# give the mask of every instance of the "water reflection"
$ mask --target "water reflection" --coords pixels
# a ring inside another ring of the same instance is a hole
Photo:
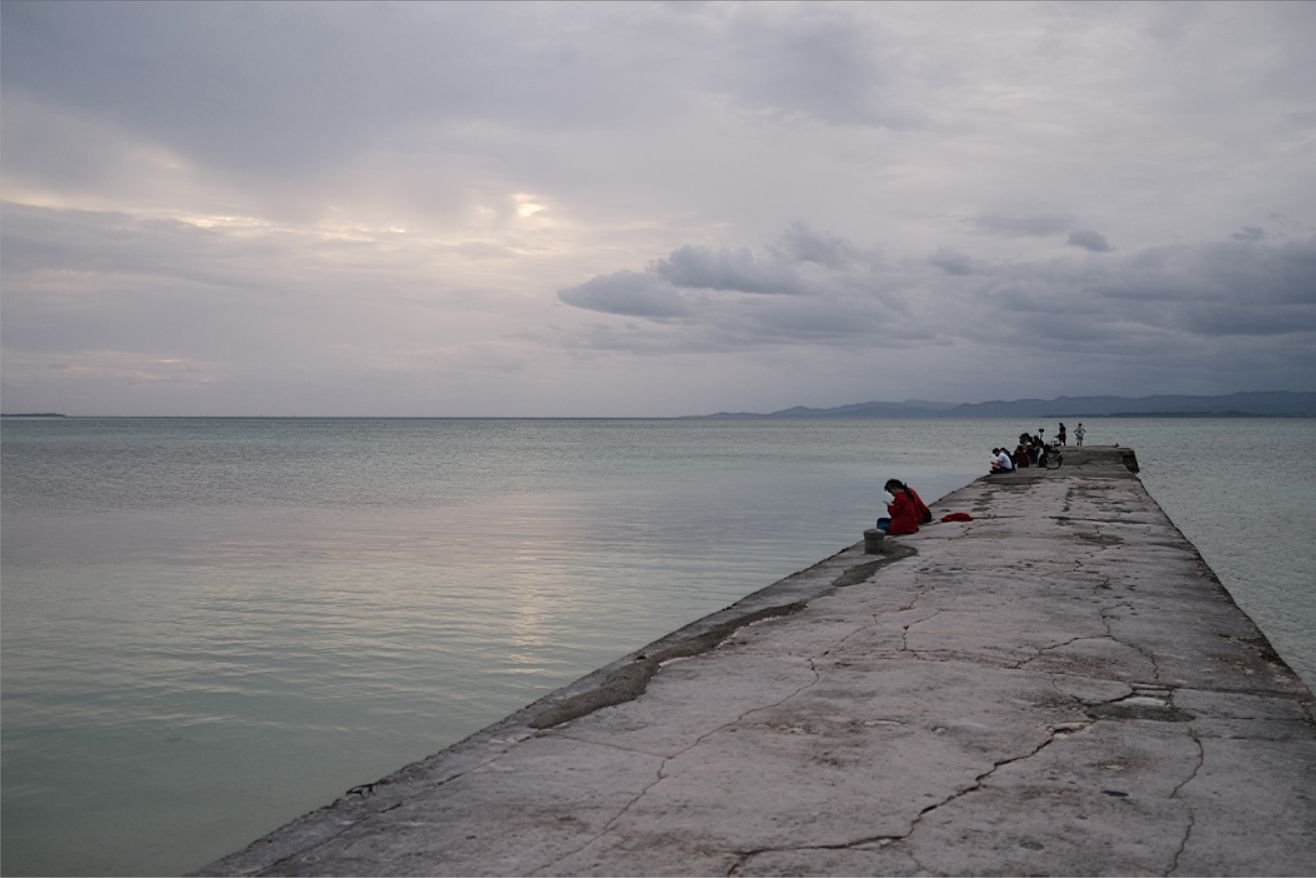
[[[337,422],[71,421],[5,431],[3,473],[3,734],[4,873],[140,874],[184,872],[341,793],[449,744],[600,665],[856,541],[880,509],[885,478],[903,478],[931,500],[981,474],[987,450],[1022,429],[1005,422],[728,423],[724,422]],[[1293,570],[1309,586],[1312,548],[1291,538],[1313,514],[1313,430],[1304,425],[1224,426],[1088,421],[1089,442],[1118,441],[1137,446],[1148,486],[1228,582],[1234,544],[1212,538],[1241,529],[1278,559],[1267,571]],[[1228,466],[1265,439],[1293,452],[1297,462],[1247,475],[1290,520],[1238,521],[1200,471],[1225,446]],[[1258,583],[1258,599],[1234,593],[1269,633],[1294,631],[1280,651],[1308,649],[1316,611],[1293,587]],[[1258,566],[1244,554],[1237,563],[1255,581]]]

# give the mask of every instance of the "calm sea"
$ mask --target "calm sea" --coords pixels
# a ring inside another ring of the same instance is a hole
[[[0,660],[3,874],[173,875],[200,866],[346,791],[444,747],[610,660],[857,541],[882,507],[885,478],[902,477],[931,500],[981,474],[989,447],[1046,424],[997,421],[142,419],[5,420],[1,434]],[[1316,420],[1087,420],[1088,442],[1136,447],[1145,484],[1295,669],[1316,682]]]

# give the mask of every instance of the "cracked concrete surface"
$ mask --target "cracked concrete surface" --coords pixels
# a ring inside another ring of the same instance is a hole
[[[206,868],[201,874],[636,875],[1027,875],[1307,875],[1316,873],[1316,745],[1312,695],[1282,662],[1131,473],[1125,449],[1088,448],[1067,455],[1064,469],[981,479],[934,504],[934,512],[972,511],[974,522],[932,524],[917,535],[895,539],[895,555],[877,562],[858,545],[611,664],[461,743],[301,818]]]

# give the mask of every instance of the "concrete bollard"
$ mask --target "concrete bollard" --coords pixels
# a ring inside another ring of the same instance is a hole
[[[864,531],[864,553],[872,555],[883,554],[883,547],[885,534],[882,530],[875,528],[871,528]]]

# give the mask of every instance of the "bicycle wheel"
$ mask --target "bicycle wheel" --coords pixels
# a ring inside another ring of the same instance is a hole
[[[1057,452],[1052,452],[1047,455],[1046,466],[1047,469],[1057,469],[1061,467],[1063,462],[1063,456]]]

